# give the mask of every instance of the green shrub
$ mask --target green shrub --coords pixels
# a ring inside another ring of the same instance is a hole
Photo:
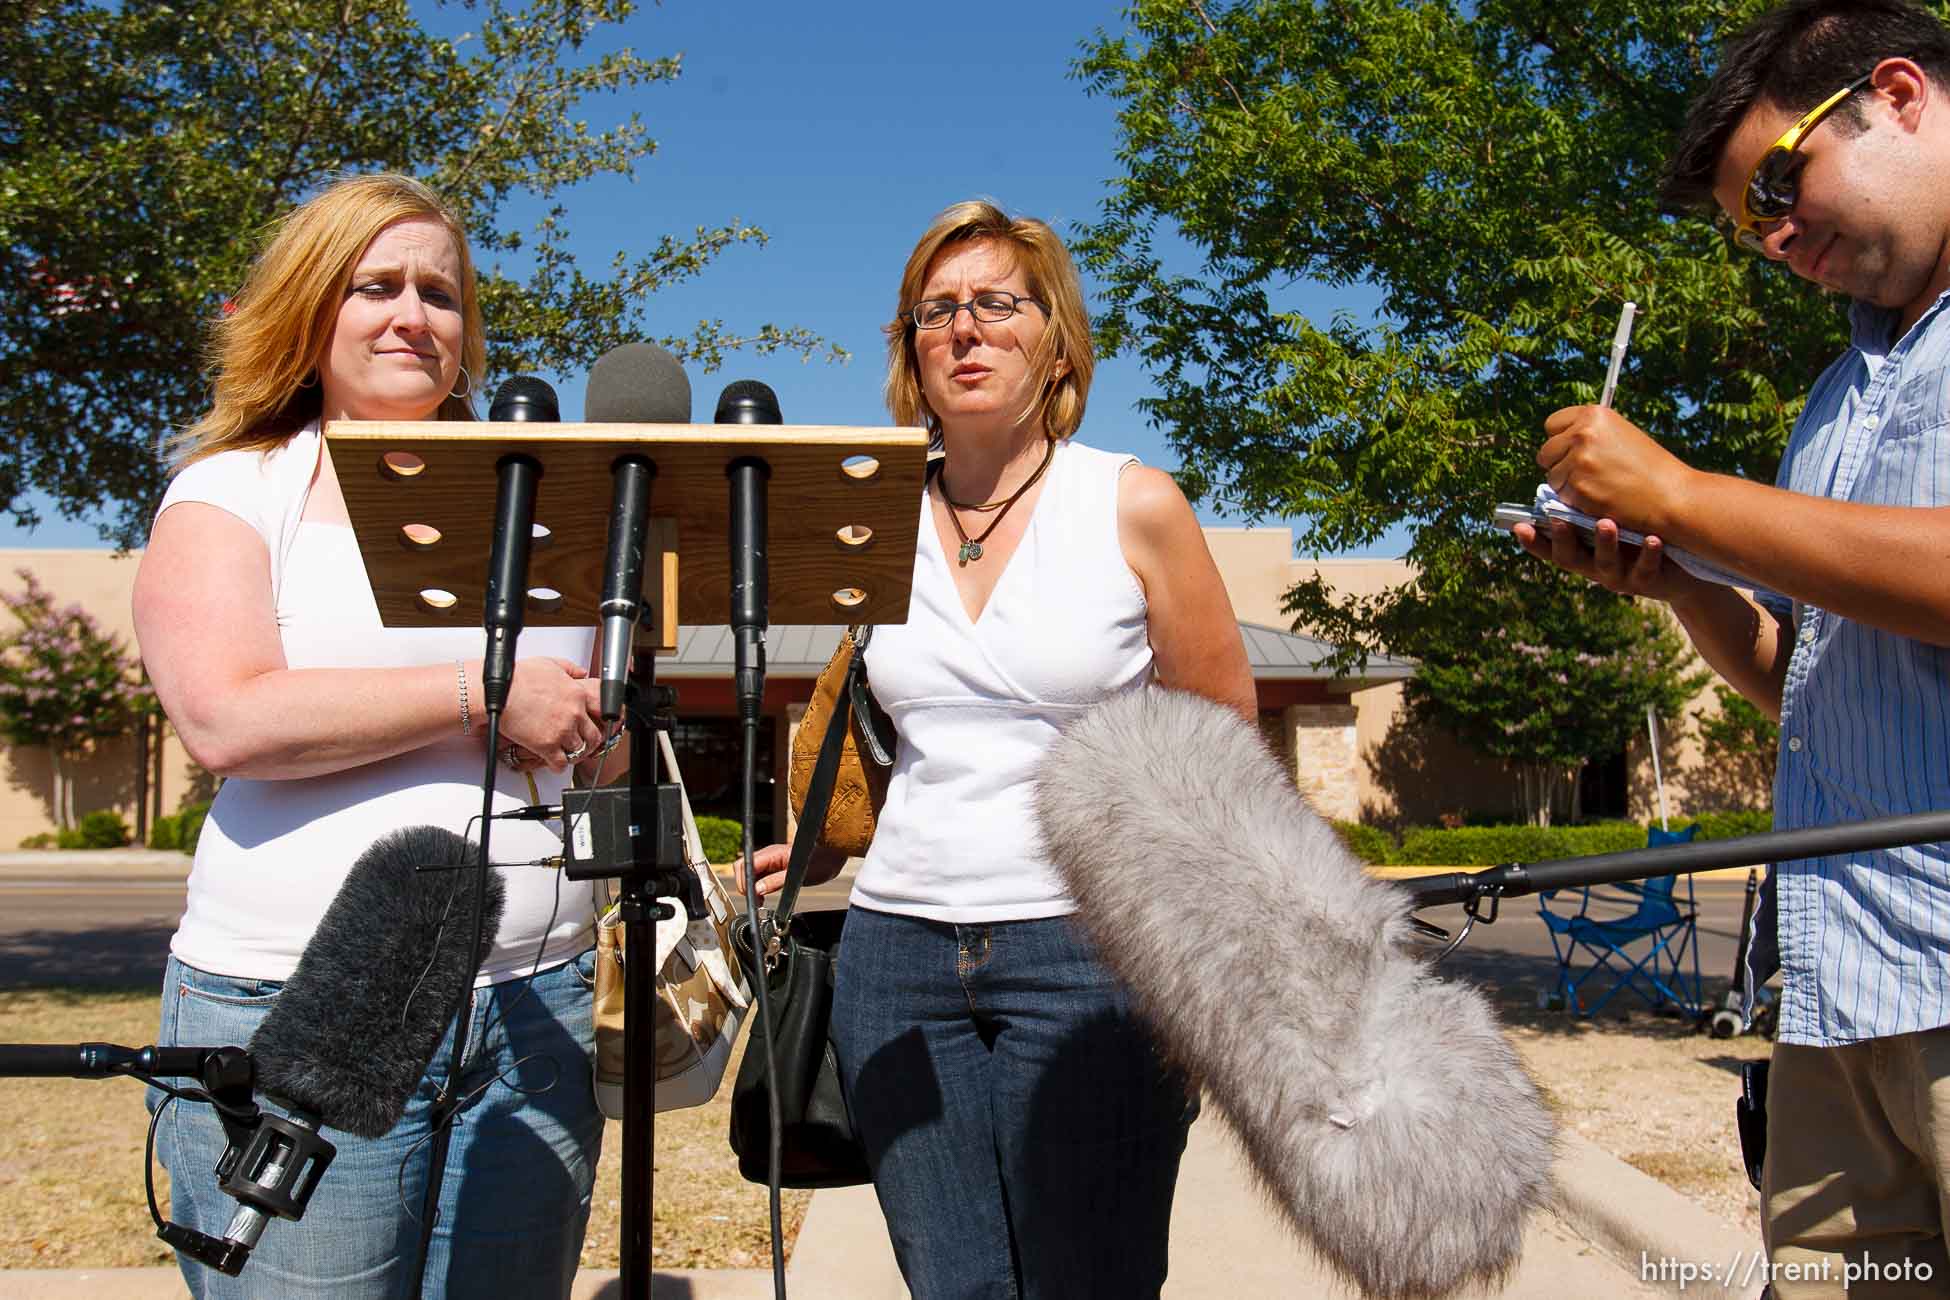
[[[85,848],[96,849],[118,848],[128,845],[131,839],[128,825],[119,814],[109,810],[98,810],[86,814],[81,818],[77,828]]]
[[[1358,859],[1370,865],[1384,865],[1392,859],[1395,849],[1393,837],[1387,831],[1361,823],[1335,820],[1330,823],[1341,840]]]
[[[78,828],[59,829],[55,833],[55,848],[62,850],[74,850],[88,847],[81,832]]]
[[[1771,809],[1704,812],[1689,821],[1699,824],[1697,839],[1704,840],[1726,839],[1765,832],[1773,829],[1773,817]],[[1675,824],[1682,827],[1688,822],[1680,822]]]
[[[708,816],[701,816],[696,819],[700,838],[707,861],[714,864],[732,863],[742,855],[742,826],[737,820]]]
[[[177,818],[179,847],[182,852],[194,854],[209,807],[209,803],[198,803],[185,806],[178,811]]]
[[[19,843],[19,848],[25,850],[41,850],[53,848],[57,837],[51,832],[41,832],[26,837]]]
[[[155,850],[173,850],[180,849],[180,822],[178,817],[173,815],[163,815],[154,819],[149,832],[148,847]]]
[[[1490,866],[1513,862],[1536,862],[1646,847],[1646,828],[1632,822],[1603,822],[1588,825],[1567,827],[1504,826],[1449,829],[1411,828],[1403,833],[1401,845],[1393,860],[1405,864],[1435,866]]]

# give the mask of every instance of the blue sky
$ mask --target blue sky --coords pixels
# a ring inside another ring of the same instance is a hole
[[[1078,0],[961,9],[871,0],[828,6],[725,0],[671,0],[641,12],[602,45],[627,44],[648,57],[682,52],[684,73],[677,81],[583,108],[593,127],[636,109],[660,146],[631,180],[601,179],[566,193],[572,239],[586,270],[597,274],[617,250],[644,250],[660,236],[738,219],[765,227],[771,243],[728,250],[699,278],[654,296],[649,334],[685,333],[701,318],[721,318],[737,334],[767,322],[808,327],[853,352],[847,365],[737,354],[716,374],[692,369],[694,419],[709,420],[717,392],[733,379],[760,379],[777,390],[787,422],[884,426],[882,323],[890,317],[903,258],[934,213],[960,199],[980,195],[1048,221],[1067,236],[1094,217],[1116,167],[1115,104],[1087,96],[1069,67],[1092,32],[1124,26],[1115,4]],[[1177,457],[1134,407],[1151,387],[1136,359],[1114,357],[1099,365],[1081,438],[1096,445],[1133,451],[1150,464],[1173,468]],[[48,520],[31,533],[0,524],[0,546],[97,546],[93,528],[45,513]],[[1372,293],[1302,286],[1297,303],[1321,322],[1340,309],[1370,315]],[[554,376],[568,420],[580,417],[585,375]],[[467,14],[415,3],[437,30],[465,29]],[[1396,533],[1368,554],[1399,555],[1407,537]],[[516,205],[503,216],[524,225],[534,209]],[[1207,524],[1244,524],[1203,507]]]

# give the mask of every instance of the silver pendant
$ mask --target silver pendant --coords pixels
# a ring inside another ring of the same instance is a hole
[[[959,549],[958,560],[960,566],[965,567],[972,559],[977,561],[983,556],[983,550],[979,542],[969,541],[964,541]]]

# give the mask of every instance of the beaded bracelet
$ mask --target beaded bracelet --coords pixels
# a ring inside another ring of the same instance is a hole
[[[465,736],[471,735],[471,720],[465,664],[461,661],[456,661],[456,669],[459,700],[459,714],[461,734]]]

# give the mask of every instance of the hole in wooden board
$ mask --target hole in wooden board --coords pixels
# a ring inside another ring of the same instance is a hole
[[[388,477],[398,480],[408,480],[422,473],[426,467],[426,462],[419,456],[411,452],[395,450],[381,454],[379,465],[382,477]]]
[[[457,602],[457,597],[451,592],[437,588],[428,588],[420,591],[417,596],[423,604],[433,610],[444,611],[453,607]]]
[[[845,587],[833,592],[831,598],[834,605],[842,612],[857,610],[867,600],[867,594],[863,589],[855,587]]]
[[[865,481],[873,478],[879,473],[881,466],[879,461],[871,456],[860,454],[845,458],[841,463],[841,469],[844,474],[856,480]]]
[[[415,523],[409,523],[400,528],[400,538],[402,546],[408,550],[425,550],[438,544],[442,538],[441,531],[430,525]]]
[[[871,527],[861,524],[849,524],[836,530],[836,537],[843,549],[857,549],[865,547],[872,539],[873,533]]]
[[[531,549],[538,549],[552,543],[553,537],[552,529],[545,525],[538,522],[531,525]]]
[[[559,610],[564,602],[563,594],[556,589],[545,587],[534,587],[527,592],[527,604],[530,611],[543,612],[554,612]]]

